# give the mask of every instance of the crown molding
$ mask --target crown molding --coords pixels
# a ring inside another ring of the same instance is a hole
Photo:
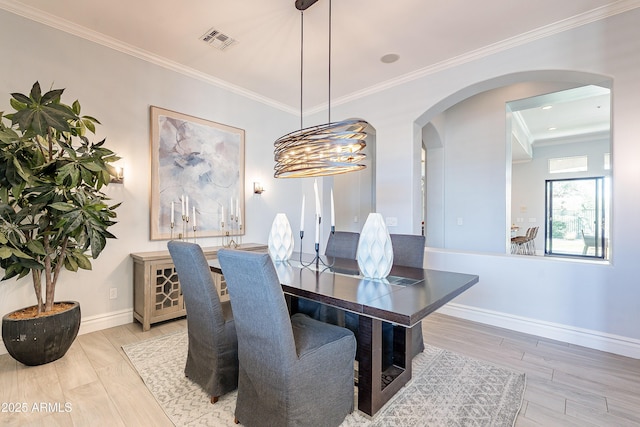
[[[0,0],[0,8],[12,13],[42,24],[76,36],[131,56],[204,82],[227,90],[234,93],[292,114],[299,114],[299,111],[292,107],[212,76],[136,47],[69,21],[41,11],[30,6],[13,2],[9,0]]]
[[[584,13],[519,35],[434,64],[392,79],[359,91],[331,100],[332,106],[344,104],[394,87],[415,80],[501,52],[519,46],[560,33],[594,22],[632,10],[640,7],[640,0],[621,0],[612,4],[600,7]],[[327,102],[307,110],[309,114],[326,110]]]
[[[333,106],[344,104],[444,70],[477,60],[515,47],[622,13],[640,7],[640,0],[622,0],[584,13],[522,34],[440,62],[335,99],[331,101]],[[292,114],[300,114],[297,109],[194,69],[151,53],[71,22],[43,12],[35,8],[8,0],[0,0],[0,8],[12,13],[82,38],[173,71],[186,75]],[[310,115],[326,110],[329,103],[322,103],[305,111],[303,115]]]

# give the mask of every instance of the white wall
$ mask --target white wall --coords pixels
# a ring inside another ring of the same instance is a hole
[[[426,260],[428,267],[480,274],[480,283],[454,301],[449,310],[462,316],[547,335],[563,332],[565,339],[640,357],[640,289],[637,283],[637,238],[640,234],[640,201],[638,197],[640,146],[636,141],[640,131],[640,78],[640,9],[442,70],[427,70],[422,77],[332,108],[334,118],[363,117],[377,130],[376,211],[399,219],[395,232],[415,232],[420,223],[420,180],[419,133],[428,120],[459,100],[496,86],[493,79],[539,70],[571,70],[610,76],[613,80],[613,254],[612,265],[568,262],[483,253],[428,250]],[[274,213],[285,211],[291,219],[299,218],[301,190],[306,192],[309,201],[310,180],[272,180],[272,141],[297,126],[298,118],[197,80],[189,78],[0,11],[0,50],[4,55],[0,93],[28,90],[36,78],[45,86],[67,87],[68,98],[79,98],[86,112],[102,120],[101,135],[107,136],[114,149],[125,158],[127,173],[124,186],[109,190],[115,199],[124,201],[118,225],[113,229],[120,239],[109,244],[91,272],[64,275],[57,297],[80,300],[85,318],[94,319],[132,310],[130,252],[163,249],[166,242],[149,242],[149,105],[155,105],[239,127],[247,131],[246,172],[247,241],[265,242]],[[28,281],[10,282],[0,285],[0,312],[7,312],[33,302]],[[254,196],[249,186],[258,177],[268,190],[261,196]],[[474,205],[460,206],[462,217],[471,217]],[[109,287],[118,287],[119,300],[108,300]],[[448,106],[439,105],[445,99],[453,102]]]
[[[428,267],[480,274],[480,283],[455,300],[456,314],[508,327],[524,329],[523,324],[538,325],[534,332],[549,335],[561,331],[566,340],[640,356],[640,289],[637,278],[637,239],[640,234],[640,200],[637,196],[640,183],[640,145],[636,142],[640,129],[640,78],[640,9],[631,11],[440,71],[425,72],[423,77],[333,108],[336,115],[365,117],[376,129],[378,153],[377,210],[387,216],[398,216],[400,228],[409,231],[413,229],[415,200],[401,196],[397,189],[419,185],[420,180],[409,172],[419,158],[413,158],[415,122],[421,127],[438,114],[459,101],[486,90],[523,81],[523,73],[532,78],[543,73],[547,82],[558,71],[592,73],[613,79],[613,131],[612,152],[613,174],[613,207],[612,262],[593,264],[465,251],[429,250],[426,257]],[[498,172],[463,168],[447,171],[447,175],[474,173],[477,180],[497,186],[497,192],[504,192],[504,178],[497,177],[507,169],[505,151],[492,153],[503,159]],[[446,220],[474,217],[477,204],[473,187],[461,194],[471,201],[461,205]],[[469,164],[491,161],[480,152],[464,152]],[[503,225],[506,207],[498,215]],[[504,142],[504,128],[500,130],[499,140]],[[585,333],[591,340],[584,340]]]
[[[108,146],[122,157],[126,175],[124,185],[110,185],[106,191],[114,200],[123,202],[118,211],[118,223],[111,230],[119,239],[109,241],[103,254],[93,262],[93,271],[63,272],[58,285],[57,298],[78,300],[81,304],[84,332],[89,327],[107,326],[132,320],[132,262],[129,253],[165,249],[167,241],[149,241],[150,158],[149,107],[153,105],[237,127],[246,130],[245,183],[245,242],[266,243],[271,222],[277,212],[284,212],[299,224],[302,184],[300,180],[277,180],[273,178],[273,141],[296,126],[298,119],[290,114],[196,79],[183,75],[0,10],[0,50],[4,58],[0,76],[0,110],[8,110],[11,91],[28,93],[34,81],[39,80],[43,88],[67,88],[62,98],[68,103],[79,100],[84,112],[101,120],[96,141],[106,136]],[[35,303],[31,281],[28,277],[19,281],[11,280],[0,284],[0,314]],[[267,190],[261,195],[253,195],[253,181],[261,181]],[[220,245],[220,239],[198,239],[203,246]],[[118,299],[109,300],[109,288],[117,288]]]

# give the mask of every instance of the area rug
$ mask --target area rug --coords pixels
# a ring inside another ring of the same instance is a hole
[[[413,379],[393,397],[373,418],[356,410],[346,418],[342,427],[360,426],[513,426],[521,406],[525,385],[525,374],[519,373],[460,355],[450,351],[427,345],[425,351],[413,359]],[[177,426],[222,426],[237,427],[233,422],[236,396],[236,392],[222,396],[216,404],[211,404],[205,392],[185,377],[183,372],[186,359],[188,340],[186,330],[124,346],[122,347],[146,385],[171,421]]]

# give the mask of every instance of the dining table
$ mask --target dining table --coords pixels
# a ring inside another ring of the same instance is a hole
[[[361,274],[356,260],[319,256],[315,254],[294,253],[288,261],[274,261],[275,268],[290,309],[295,312],[298,299],[303,298],[356,314],[359,323],[356,331],[357,349],[357,387],[358,409],[369,416],[375,415],[412,377],[411,327],[480,281],[479,276],[474,274],[398,266],[393,266],[388,276],[384,278],[366,278]],[[383,322],[394,324],[392,363],[383,367]],[[217,259],[211,259],[209,263],[212,272],[224,275]]]

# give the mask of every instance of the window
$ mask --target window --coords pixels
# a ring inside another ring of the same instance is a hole
[[[549,159],[549,173],[561,173],[582,172],[586,172],[588,169],[587,156],[574,156],[576,157],[555,158]]]

